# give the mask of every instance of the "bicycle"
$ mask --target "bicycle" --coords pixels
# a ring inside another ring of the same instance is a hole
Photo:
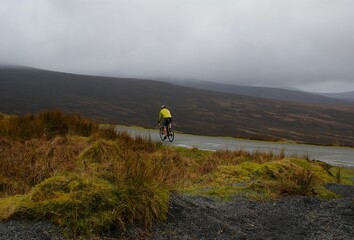
[[[171,142],[173,142],[174,138],[174,131],[172,127],[172,123],[171,123],[166,127],[167,139]],[[159,130],[159,135],[161,140],[163,141],[165,140],[164,135],[164,125],[162,125]]]

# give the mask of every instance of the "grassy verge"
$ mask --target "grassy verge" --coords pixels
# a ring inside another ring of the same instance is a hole
[[[141,224],[148,227],[155,221],[165,219],[167,212],[171,191],[188,194],[214,196],[227,199],[235,194],[259,200],[277,198],[287,195],[306,195],[330,198],[339,196],[325,189],[323,185],[329,182],[340,182],[353,185],[353,171],[349,169],[338,169],[321,162],[312,162],[303,158],[285,158],[284,153],[275,154],[270,152],[222,151],[211,152],[192,149],[163,147],[160,143],[138,137],[133,138],[125,132],[116,133],[112,127],[99,128],[97,124],[76,115],[68,115],[58,111],[47,111],[35,115],[17,116],[0,115],[0,160],[0,220],[15,218],[38,219],[46,218],[65,229],[70,237],[80,237],[95,236],[113,227],[123,230],[131,224]]]

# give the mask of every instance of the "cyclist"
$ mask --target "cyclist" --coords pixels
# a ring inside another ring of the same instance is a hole
[[[172,121],[172,116],[170,112],[167,108],[166,105],[162,105],[161,108],[159,115],[158,125],[161,121],[161,120],[163,121],[164,131],[164,139],[166,139],[167,138],[166,127],[170,126],[170,125]]]

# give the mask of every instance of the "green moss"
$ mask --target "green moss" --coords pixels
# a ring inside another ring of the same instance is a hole
[[[335,166],[331,167],[330,172],[331,172],[334,177],[335,175],[336,182],[344,184],[354,185],[354,168],[335,167],[334,167]]]
[[[229,200],[231,196],[236,195],[242,195],[243,191],[242,191],[243,189],[239,187],[235,186],[223,186],[225,187],[221,187],[210,189],[206,189],[206,190],[199,193],[201,195],[211,196],[214,197],[221,198],[225,200]]]
[[[247,162],[239,165],[233,166],[221,166],[218,171],[214,175],[214,180],[217,185],[228,185],[236,183],[245,182],[249,181],[253,178],[257,177],[259,171],[261,167],[262,166],[256,163]]]
[[[319,186],[316,190],[317,195],[319,198],[326,199],[332,199],[339,198],[342,196],[340,195],[335,193],[329,190],[325,187],[323,186]]]
[[[2,119],[10,117],[9,115],[4,114],[0,112],[0,119]]]
[[[26,196],[22,195],[14,195],[16,196],[11,196],[4,198],[0,198],[0,221],[3,220],[7,219],[14,215],[19,209],[23,203],[27,198]]]
[[[123,193],[114,188],[110,183],[94,177],[85,175],[75,175],[72,174],[64,176],[56,176],[48,179],[38,185],[27,195],[28,199],[22,204],[20,213],[31,218],[50,218],[54,222],[63,227],[69,228],[74,235],[85,235],[99,232],[102,228],[111,226],[118,217],[124,210],[123,206],[126,198]],[[106,218],[111,219],[110,223],[104,222],[108,225],[97,225],[94,220],[98,212],[110,212],[118,215],[112,215]]]
[[[256,199],[269,199],[291,194],[302,195],[317,195],[321,197],[333,197],[336,195],[329,191],[325,191],[322,185],[327,182],[335,182],[334,176],[328,172],[327,166],[320,162],[312,162],[304,159],[290,158],[281,160],[268,162],[264,163],[246,162],[236,165],[219,166],[216,170],[195,180],[193,188],[189,187],[188,192],[198,194],[208,194],[226,198],[232,195],[241,195]]]
[[[181,147],[175,147],[174,149],[178,152],[184,157],[191,158],[194,160],[198,161],[199,160],[203,160],[212,154],[212,152],[210,151],[201,150],[195,147],[190,149],[189,148]]]
[[[298,166],[303,168],[307,168],[311,167],[311,162],[304,159],[296,158],[288,158],[287,160],[292,163],[293,163]]]
[[[255,181],[250,184],[243,190],[242,194],[248,198],[255,200],[265,200],[274,199],[279,197],[279,194],[277,190],[276,184],[274,184],[274,181]]]
[[[70,231],[70,234],[84,236],[93,234],[97,234],[101,231],[110,227],[115,224],[120,223],[122,228],[127,223],[139,222],[143,223],[150,224],[155,217],[163,219],[166,215],[168,207],[169,195],[168,191],[157,187],[144,188],[144,191],[137,192],[130,188],[119,188],[106,181],[87,175],[78,175],[70,174],[50,178],[38,185],[28,195],[5,198],[0,200],[0,215],[1,219],[6,219],[19,216],[36,219],[49,218],[55,223]]]

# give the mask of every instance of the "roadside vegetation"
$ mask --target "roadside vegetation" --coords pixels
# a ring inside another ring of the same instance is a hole
[[[116,132],[114,128],[109,126],[99,127],[99,124],[78,115],[71,115],[58,111],[47,111],[36,114],[17,116],[0,115],[0,220],[18,219],[48,219],[65,229],[68,237],[83,238],[90,236],[97,236],[109,229],[115,228],[123,232],[130,225],[137,224],[149,227],[156,221],[164,220],[168,211],[170,195],[174,193],[212,196],[226,200],[235,195],[239,195],[256,200],[274,199],[289,195],[300,195],[330,198],[341,197],[324,188],[324,184],[329,183],[353,184],[354,169],[336,168],[322,162],[309,161],[306,157],[285,157],[284,153],[275,154],[270,152],[224,151],[211,152],[192,149],[167,147],[147,139],[129,136],[126,132]]]

